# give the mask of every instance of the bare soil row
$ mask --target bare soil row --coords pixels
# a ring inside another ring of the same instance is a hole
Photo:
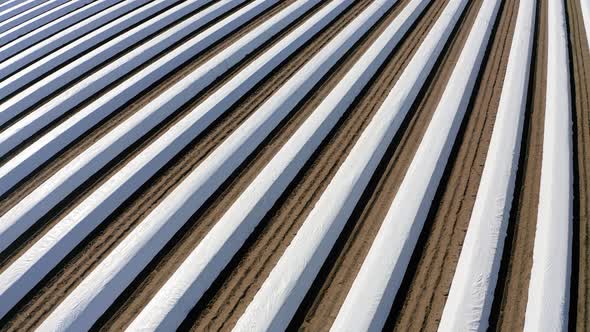
[[[503,1],[462,125],[409,266],[386,323],[385,330],[436,330],[441,318],[473,209],[502,91],[520,1]],[[372,118],[400,76],[449,1],[433,0],[286,190],[180,326],[184,330],[231,330],[264,282]],[[358,0],[258,84],[142,186],[81,243],[0,321],[0,330],[31,330],[38,326],[81,281],[194,169],[343,28],[371,4],[373,0]],[[470,1],[428,79],[390,146],[326,261],[291,322],[289,330],[328,330],[346,297],[402,181],[435,110],[484,0]],[[188,221],[93,326],[93,330],[122,330],[131,322],[265,166],[407,4],[411,0],[400,0],[329,72],[270,135]],[[542,155],[547,59],[547,2],[553,0],[539,0],[528,99],[516,186],[490,321],[490,330],[521,330],[524,325],[536,224]],[[590,51],[578,0],[565,0],[567,4],[574,128],[574,235],[570,314],[570,328],[586,331],[590,317]],[[203,63],[296,0],[281,1],[185,63],[91,129],[0,198],[0,216],[91,145]],[[62,219],[68,212],[232,77],[328,3],[323,1],[231,69],[85,182],[0,255],[0,273]],[[0,159],[0,165],[75,113],[196,34],[251,2],[246,1],[86,100]],[[77,82],[203,9],[201,8],[107,60],[25,112],[30,113]]]

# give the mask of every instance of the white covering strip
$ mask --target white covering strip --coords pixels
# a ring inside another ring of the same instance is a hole
[[[49,1],[42,5],[31,9],[14,17],[9,20],[0,23],[0,45],[3,45],[39,27],[63,16],[70,12],[75,10],[91,2],[91,0],[83,0],[66,1],[61,0],[59,1]],[[57,5],[54,9],[51,5]]]
[[[588,44],[588,47],[590,47],[590,1],[586,0],[581,0],[581,7],[584,24],[585,28],[586,36]]]
[[[525,331],[566,331],[568,326],[571,264],[573,197],[572,117],[567,27],[566,22],[565,5],[563,0],[548,1],[548,47],[546,96],[543,150],[538,212],[533,254],[533,263],[529,285],[528,299],[525,317]]]
[[[22,18],[30,18],[35,16],[44,11],[60,5],[69,0],[52,0],[48,1],[38,0],[29,0],[25,1],[19,0],[9,0],[0,4],[0,33],[14,26],[14,20],[16,17],[16,24],[20,24]]]
[[[5,296],[10,299],[23,296],[32,287],[71,250],[115,209],[158,170],[216,118],[213,114],[221,115],[231,103],[222,99],[218,93],[209,98],[224,110],[220,112],[210,112],[201,108],[192,117],[188,116],[151,146],[130,162],[76,207],[6,270],[0,277],[0,297]],[[308,20],[307,29],[303,27],[281,41],[271,50],[260,57],[258,63],[263,62],[268,64],[267,68],[261,68],[254,63],[248,70],[242,70],[247,76],[239,75],[230,82],[237,82],[237,85],[228,83],[218,91],[234,92],[235,100],[242,96],[268,73],[302,45],[330,21],[329,17],[322,15],[317,19]],[[191,118],[197,121],[191,126],[187,126]],[[335,17],[339,11],[334,11],[330,16]],[[12,303],[5,303],[6,307],[10,307]]]
[[[0,251],[4,249],[53,207],[126,148],[139,139],[194,96],[205,88],[234,64],[240,61],[259,45],[276,34],[274,20],[257,30],[257,34],[249,34],[205,63],[140,110],[136,112],[59,170],[20,201],[0,218]],[[58,144],[66,140],[72,140],[85,131],[85,126],[90,126],[104,117],[103,111],[112,112],[130,95],[139,93],[149,86],[149,82],[142,82],[145,76],[156,76],[171,70],[168,66],[176,66],[175,60],[182,62],[184,57],[190,57],[190,52],[175,51],[167,54],[146,68],[132,77],[104,95],[57,127],[37,142],[56,139]],[[257,0],[194,38],[194,43],[186,42],[181,46],[188,48],[195,47],[197,53],[259,13],[278,0]],[[1,178],[1,181],[11,181],[11,176]],[[288,23],[278,21],[279,27]]]
[[[439,327],[440,331],[453,331],[468,330],[486,331],[500,266],[512,201],[520,153],[527,98],[534,37],[536,9],[537,3],[533,0],[520,0],[514,35],[512,41],[504,83],[484,168],[466,236]]]
[[[482,5],[453,71],[424,136],[365,260],[332,327],[332,331],[378,330],[383,326],[405,273],[444,170],[468,105],[481,65],[500,5],[502,1],[485,1]]]
[[[132,233],[75,289],[68,296],[43,323],[40,329],[45,330],[62,329],[65,325],[69,330],[87,329],[124,289],[174,233],[174,229],[162,230],[154,238],[153,234],[142,234],[139,238]],[[261,40],[267,39],[295,21],[320,0],[296,2],[272,17],[247,34],[241,41],[247,41],[251,36],[255,36],[254,41],[250,40],[240,50],[248,53],[255,49]],[[197,115],[193,115],[190,121],[186,117],[171,130],[166,133],[132,162],[145,162],[144,155],[151,155],[155,152],[162,152],[156,158],[166,158],[169,151],[174,149],[174,136],[180,131],[194,129],[190,125]],[[171,88],[179,93],[194,89],[194,84],[198,85],[199,81],[193,81],[191,74]],[[159,103],[166,102],[172,104],[180,100],[175,97],[168,96],[154,102]],[[142,240],[146,240],[147,250],[136,252],[137,243],[143,243]],[[182,138],[190,137],[191,131],[185,132]],[[222,54],[219,56],[227,61],[228,57]],[[143,227],[146,223],[142,223],[136,229]],[[160,111],[165,107],[155,107]],[[203,122],[197,122],[197,127]]]
[[[93,2],[90,0],[83,0],[88,3],[88,4],[54,20],[0,47],[0,61],[4,61],[8,58],[54,34],[54,32],[61,30],[75,23],[101,11],[121,1],[122,0],[97,0]],[[69,40],[77,34],[68,35],[63,37],[62,42]]]
[[[151,328],[155,326],[168,326],[168,321],[178,322],[183,319],[231,259],[271,207],[340,118],[345,111],[382,64],[430,0],[413,0],[397,17],[354,65],[340,82],[253,181],[189,256],[149,303],[131,325],[132,329]]]
[[[250,331],[283,330],[287,326],[321,267],[363,192],[373,173],[427,78],[467,3],[465,0],[454,0],[449,2],[381,106],[359,138],[349,154],[312,210],[297,234],[237,323],[235,331]]]
[[[8,59],[0,63],[0,99],[3,99],[34,80],[65,62],[81,54],[86,50],[120,32],[161,9],[171,5],[175,2],[154,0],[147,4],[141,0],[135,1],[124,1],[71,26],[63,31],[48,38],[22,51]],[[75,29],[80,37],[56,49],[54,42],[59,40],[61,36]],[[90,32],[88,27],[95,29]],[[142,5],[139,9],[133,10]]]

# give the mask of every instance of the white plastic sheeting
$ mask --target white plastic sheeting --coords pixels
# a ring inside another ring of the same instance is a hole
[[[448,331],[471,330],[486,331],[495,290],[511,209],[520,153],[526,107],[534,37],[536,10],[537,3],[533,0],[520,0],[519,7],[502,92],[484,168],[466,236],[439,327],[439,331]]]
[[[28,146],[0,167],[0,194],[4,193],[71,142],[157,81],[231,32],[272,4],[267,1],[262,3],[258,1],[255,6],[232,15],[192,38],[148,65],[96,99]],[[185,21],[112,62],[76,84],[15,123],[0,134],[0,153],[6,153],[19,143],[28,138],[59,116],[72,109],[94,94],[157,55],[178,41],[222,15],[224,11],[234,7],[245,0],[223,0],[198,13]],[[93,55],[80,63],[76,62],[74,68],[66,67],[71,70],[60,71],[46,80],[39,82],[42,88],[35,90],[37,84],[33,86],[31,94],[48,94],[40,90],[66,80],[76,79],[78,73],[72,70],[81,67],[89,68],[93,66],[92,62],[101,60]],[[6,105],[6,112],[17,112],[24,109],[33,95],[26,95],[28,89],[19,94],[19,102],[10,101],[0,106],[0,110]],[[203,5],[205,1],[195,1],[186,5],[198,6]],[[179,14],[190,8],[184,7],[172,13]],[[173,21],[175,18],[167,15],[163,17]],[[9,107],[19,105],[17,111]],[[213,71],[209,77],[217,77]],[[164,19],[159,16],[155,19]]]
[[[182,15],[206,5],[212,0],[191,0],[152,19],[79,58],[31,85],[18,93],[0,105],[0,124],[4,124],[67,84],[71,82],[109,58],[114,56],[129,46],[172,23]],[[134,49],[108,65],[79,82],[40,107],[34,114],[62,114],[76,105],[83,99],[90,96],[129,72],[182,38],[199,28],[239,2],[226,0],[208,9],[177,25]],[[1,85],[0,95],[4,97],[14,90],[12,83],[16,86],[29,83],[26,79],[23,83],[20,72],[14,77],[8,77],[6,84]],[[35,53],[36,46],[20,54],[26,57],[30,52]],[[8,143],[2,142],[0,153],[5,153],[8,147],[3,147]],[[18,131],[29,134],[30,129]],[[67,47],[58,53],[70,51]],[[29,71],[25,69],[25,76]],[[11,59],[6,64],[10,65]],[[21,57],[17,55],[16,60]]]
[[[392,203],[390,208],[352,286],[332,328],[333,331],[341,331],[376,330],[381,329],[387,317],[406,270],[446,165],[469,102],[487,47],[501,1],[484,1],[461,52],[425,134]],[[449,329],[453,331],[462,329]]]
[[[139,5],[143,5],[145,1],[123,2],[109,8],[52,36],[41,42],[31,46],[5,61],[0,63],[0,99],[5,98],[19,89],[67,61],[79,56],[92,47],[104,41],[165,7],[170,6],[173,2],[161,0],[156,0],[136,9]],[[85,33],[75,40],[54,51],[53,41],[59,39],[61,35],[71,30],[77,30],[97,21],[100,27],[90,32]],[[102,58],[108,58],[108,54]],[[123,15],[127,11],[131,12]]]
[[[5,44],[33,30],[58,18],[91,2],[91,0],[80,1],[82,0],[65,1],[62,0],[58,1],[49,1],[41,6],[38,6],[18,15],[0,23],[0,45]],[[58,5],[54,8],[51,8],[52,5]]]
[[[214,120],[216,116],[206,116],[201,118],[198,126],[187,126],[185,120],[167,132],[164,136],[124,167],[80,204],[35,244],[0,276],[0,285],[7,285],[0,288],[0,293],[11,299],[22,296],[54,266],[107,216],[178,152],[192,139],[204,130],[210,122]],[[307,26],[295,31],[291,36],[298,36],[300,41],[294,44],[295,38],[285,38],[285,43],[280,43],[257,61],[267,63],[266,73],[270,71],[330,21],[322,22],[327,17],[322,13],[318,13],[320,20],[310,20]],[[264,76],[259,67],[254,64],[249,69],[242,72],[250,76],[249,80],[241,74],[231,81],[244,88],[236,90],[236,85],[226,84],[219,91],[239,91],[239,94],[234,94],[236,99],[243,95]],[[226,111],[230,103],[218,98],[219,94],[215,94],[208,100],[213,100]],[[198,115],[209,114],[208,110],[204,112],[194,112],[194,118],[199,119]],[[333,11],[332,18],[339,12]],[[10,308],[10,302],[5,305]]]
[[[131,234],[74,290],[42,324],[41,329],[53,329],[66,327],[73,330],[87,327],[112,303],[139,271],[153,256],[151,251],[158,251],[173,234],[169,234],[164,228],[156,237],[145,235],[140,232],[142,236],[138,238]],[[238,61],[259,46],[265,40],[276,34],[299,18],[320,0],[296,2],[264,22],[238,41],[239,49],[234,51],[231,45],[218,55],[226,65],[226,69],[232,65],[226,61]],[[148,156],[154,153],[162,152],[158,157],[166,157],[168,151],[173,150],[179,139],[173,139],[180,132],[184,132],[185,136],[191,136],[191,123],[200,118],[198,114],[191,113],[144,151]],[[199,72],[190,74],[169,89],[175,91],[180,95],[162,95],[155,100],[154,104],[165,104],[173,108],[178,103],[182,104],[187,92],[195,89],[201,83],[192,76],[199,76]],[[146,239],[148,250],[136,252],[136,245]],[[145,162],[145,155],[134,158],[134,162]],[[225,54],[226,52],[239,51],[235,54]],[[205,66],[204,70],[213,70]],[[161,111],[164,107],[155,107]],[[137,227],[145,226],[144,222]],[[123,264],[118,263],[123,260]]]
[[[131,327],[137,329],[159,327],[169,327],[180,322],[199,299],[239,249],[265,214],[271,207],[333,127],[358,94],[372,77],[419,15],[429,0],[414,0],[406,6],[398,16],[368,49],[304,123],[253,181],[201,242],[134,321]]]
[[[71,295],[71,301],[63,305],[62,312],[68,312],[71,307],[82,301],[102,302],[111,300],[106,290],[102,289],[95,291],[97,282],[107,285],[110,293],[113,288],[122,290],[161,248],[204,201],[211,194],[272,130],[306,94],[376,21],[375,16],[368,20],[361,14],[358,20],[352,22],[343,32],[333,39],[336,43],[330,42],[297,73],[233,134],[178,187],[123,241]],[[298,28],[304,30],[292,35],[302,34],[300,38],[310,38],[334,18],[352,2],[340,0],[329,4]],[[283,50],[305,42],[305,39],[297,42],[290,41],[285,45],[277,44],[275,48],[268,51],[265,61],[275,62],[272,58]],[[175,136],[179,136],[178,129],[190,128],[191,123],[199,118],[199,112],[184,119],[171,131],[176,132]],[[162,146],[178,139],[163,138],[154,146],[156,151]],[[167,320],[165,327],[169,328],[179,323],[179,320]],[[233,89],[223,86],[227,91],[246,91],[250,89]],[[236,82],[247,82],[244,77],[239,77]],[[207,104],[218,100],[213,95]],[[264,63],[255,63],[252,68],[258,67]],[[180,136],[189,135],[184,133]]]
[[[94,1],[88,0],[83,0],[87,5],[77,9],[38,28],[0,47],[0,61],[3,61],[12,56],[18,53],[24,49],[41,41],[54,34],[54,32],[65,28],[75,23],[101,11],[122,0],[111,1],[105,0],[98,0]],[[68,41],[69,41],[81,35],[74,31],[70,34],[63,37],[60,41],[56,41],[54,46],[57,47]]]
[[[391,141],[434,65],[463,10],[468,1],[458,0],[449,2],[412,58],[386,99],[362,134],[318,201],[293,240],[237,323],[236,331],[244,331],[282,330],[286,327],[312,283],[344,226]]]
[[[254,38],[241,39],[250,43],[234,44],[201,66],[188,78],[175,85],[148,105],[132,115],[71,161],[20,201],[0,218],[0,251],[5,248],[41,217],[93,174],[163,120],[218,77],[230,67],[246,56],[250,50],[272,37],[276,32],[265,26],[267,30],[259,29],[260,35],[247,35]],[[103,96],[40,139],[36,143],[45,143],[42,148],[49,146],[44,140],[57,139],[58,143],[74,139],[83,132],[79,127],[89,126],[87,122],[96,123],[103,115],[99,110],[113,111],[131,94],[136,94],[147,88],[142,81],[146,74],[143,70]],[[194,43],[184,43],[182,47],[204,49],[220,38],[252,17],[261,12],[277,0],[258,0],[199,35],[194,38]],[[181,61],[183,57],[191,55],[178,51],[169,53],[145,69],[148,75],[163,75],[160,71],[168,72],[170,66],[178,65],[175,61]],[[0,179],[9,181],[13,175]],[[62,128],[72,129],[67,131]]]
[[[590,1],[586,0],[581,0],[580,2],[581,4],[582,14],[585,28],[586,36],[588,44],[588,47],[590,47]]]
[[[568,327],[571,263],[573,210],[573,180],[572,113],[569,68],[568,40],[564,0],[548,1],[548,40],[547,78],[543,148],[539,200],[532,266],[525,317],[525,331],[566,331]]]
[[[8,19],[41,3],[42,3],[42,0],[7,0],[0,3],[0,20],[4,21]],[[66,1],[68,0],[61,0]]]
[[[70,0],[52,0],[48,1],[38,0],[29,0],[27,1],[15,0],[7,1],[0,4],[0,33],[1,33],[34,17],[45,11],[50,10]]]

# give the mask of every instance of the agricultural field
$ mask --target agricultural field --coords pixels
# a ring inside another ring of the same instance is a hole
[[[167,331],[174,330],[209,331],[390,331],[590,331],[590,0],[0,0],[0,331]]]

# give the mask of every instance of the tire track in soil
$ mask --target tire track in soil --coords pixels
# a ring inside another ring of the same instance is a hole
[[[106,220],[79,245],[0,321],[0,330],[34,329],[81,281],[132,229],[147,213],[129,213],[121,216],[119,211],[129,206],[124,203],[125,207],[114,212],[113,217]],[[27,249],[81,201],[160,135],[190,111],[190,107],[185,107],[167,119],[166,123],[147,133],[145,137],[128,149],[102,169],[73,193],[63,200],[61,204],[47,214],[39,223],[39,227],[24,234],[16,245],[8,249],[10,255],[4,256],[0,269],[4,269]],[[233,34],[223,42],[211,48],[203,55],[187,65],[180,71],[143,95],[142,98],[130,105],[118,114],[137,110],[158,95],[166,88],[190,72],[207,58],[212,56],[271,16],[297,0],[288,0],[276,5],[242,27],[238,33]],[[243,62],[233,68],[204,93],[194,99],[188,106],[193,106],[208,96],[219,86],[229,79],[236,71],[245,66],[261,52],[270,47],[278,39],[273,39]],[[70,159],[95,141],[116,124],[106,122],[99,132],[94,132],[83,138],[83,142],[67,153]],[[155,203],[151,199],[141,203],[143,208],[153,208]],[[160,190],[162,195],[172,189],[171,184]],[[285,30],[278,35],[284,35]],[[237,122],[231,125],[237,126]]]
[[[578,192],[574,192],[574,230],[572,264],[572,282],[570,308],[570,317],[569,326],[570,330],[586,331],[590,329],[590,282],[589,272],[590,249],[588,236],[590,229],[590,156],[590,119],[588,113],[590,109],[590,50],[582,16],[580,1],[567,0],[567,5],[571,63],[571,81],[574,112],[573,116],[574,154],[577,158],[574,164],[574,189]]]
[[[336,243],[326,263],[319,274],[302,305],[291,324],[290,329],[316,331],[329,329],[335,319],[362,264],[402,181],[441,97],[453,69],[481,6],[482,1],[476,1],[469,4],[465,9],[430,76],[410,111],[411,116],[406,119],[407,124],[402,125],[403,130],[396,136],[372,178],[341,236]]]
[[[147,89],[129,102],[83,134],[26,178],[19,184],[0,201],[0,214],[4,214],[22,199],[63,167],[70,161],[140,109],[176,82],[213,56],[222,49],[255,27],[262,18],[276,12],[279,8],[277,7],[248,23],[209,49],[201,53],[181,66],[175,71]],[[130,152],[135,151],[135,155],[150,142],[155,139],[154,134],[159,135],[188,112],[186,109],[169,118],[174,122],[164,122],[144,136],[149,138],[152,134],[152,139],[139,140],[111,162],[68,197],[77,199],[65,199],[27,232],[17,240],[15,245],[11,246],[0,254],[0,272],[39,238],[57,221],[59,216],[63,216],[80,201],[92,192],[92,188],[97,187],[109,178],[101,172],[113,174],[132,158]],[[223,82],[225,77],[220,77],[217,85],[213,84],[209,90],[205,90],[202,95],[212,94],[214,88]],[[80,109],[91,102],[87,100],[75,109]],[[100,92],[99,94],[107,93],[108,89]],[[94,95],[91,100],[100,97]],[[233,71],[228,71],[228,77]],[[195,99],[200,100],[199,96]]]
[[[392,59],[373,83],[368,85],[359,107],[352,106],[322,147],[314,155],[253,233],[242,248],[221,274],[213,285],[181,325],[181,329],[204,330],[202,329],[228,330],[233,327],[298,230],[307,215],[354,144],[356,140],[384,99],[429,27],[433,16],[437,16],[442,3],[437,3],[428,13],[422,23],[406,37]],[[326,83],[322,84],[318,92],[308,99],[296,115],[311,113],[354,62],[379,34],[385,26],[391,22],[407,2],[403,2],[394,7],[376,26],[362,43]]]
[[[290,118],[282,123],[265,141],[261,146],[221,187],[213,196],[185,225],[125,292],[102,318],[95,328],[114,330],[122,329],[128,325],[181,264],[239,195],[307,117],[309,112],[297,112]],[[356,3],[342,14],[307,45],[272,74],[270,78],[258,86],[231,111],[238,112],[240,117],[232,120],[223,120],[223,124],[229,121],[235,124],[232,130],[236,128],[280,87],[285,82],[363,9],[371,2],[366,0]],[[182,172],[182,177],[175,176],[177,184],[196,167],[226,137],[232,132],[227,129],[214,144],[203,147],[208,142],[198,142],[192,145],[182,159],[174,162],[174,167],[168,167],[163,179],[158,179],[156,183],[166,183],[165,178]],[[169,187],[164,194],[173,189]],[[151,204],[150,210],[157,205]],[[142,212],[145,216],[149,211]],[[219,127],[226,126],[221,123]]]
[[[474,88],[469,106],[453,148],[450,159],[434,199],[414,253],[392,307],[385,330],[436,330],[440,321],[465,236],[482,173],[502,89],[518,7],[518,1],[509,1],[502,4],[490,40],[477,82]]]
[[[529,98],[524,126],[521,153],[510,217],[503,255],[491,313],[489,330],[522,330],[524,326],[524,320],[528,296],[528,288],[532,262],[540,184],[544,122],[547,56],[547,0],[540,0],[537,5],[537,14],[532,70],[529,86]]]
[[[177,3],[172,3],[151,15],[124,29],[110,37],[100,41],[100,42],[84,51],[83,54],[89,53],[112,40],[158,15],[186,1],[187,0],[177,0]],[[0,104],[7,101],[10,98],[60,69],[66,66],[79,58],[81,56],[78,56],[68,60],[52,69],[49,72],[42,75],[18,89],[4,98],[0,98]],[[70,44],[80,39],[81,38],[77,38],[65,44],[48,53],[48,54],[38,59],[25,64],[19,67],[19,69],[6,78],[9,78],[15,75],[24,69],[44,59],[48,55],[53,53],[60,52]],[[106,23],[105,25],[119,18],[124,15],[140,10],[155,0],[150,0],[148,2],[127,13],[121,15]],[[9,125],[15,122],[14,120],[0,126],[0,132],[4,131]],[[99,27],[89,32],[88,34],[97,30],[101,27]],[[0,161],[5,159],[3,156]],[[22,119],[22,116],[17,117]]]

